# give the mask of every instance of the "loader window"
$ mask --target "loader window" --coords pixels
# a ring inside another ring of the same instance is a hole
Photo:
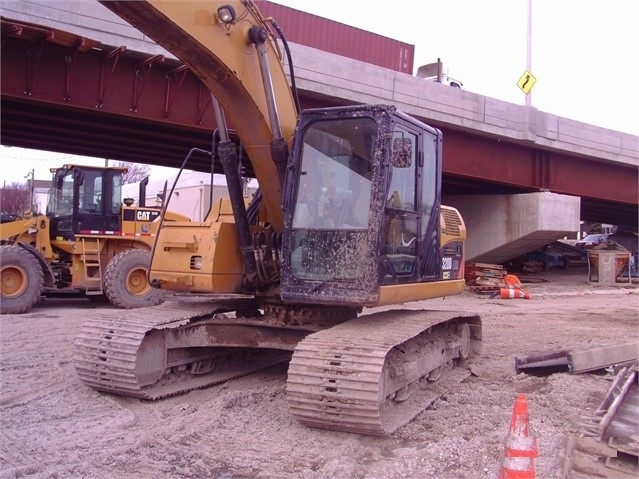
[[[67,170],[59,170],[59,171],[54,178],[54,188],[51,190],[48,202],[47,210],[47,214],[54,217],[63,216],[68,216],[73,214],[73,193],[74,181],[73,174]]]
[[[115,214],[120,214],[122,203],[122,190],[123,178],[122,174],[118,173],[113,175],[112,186],[111,202],[110,209],[110,213]]]
[[[79,190],[79,212],[82,213],[102,214],[102,209],[101,200],[103,189],[103,172],[95,171],[85,171],[83,180]]]

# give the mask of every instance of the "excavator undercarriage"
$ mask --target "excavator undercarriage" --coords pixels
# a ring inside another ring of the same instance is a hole
[[[466,362],[481,351],[481,322],[477,316],[451,318],[449,313],[418,310],[384,311],[356,317],[357,310],[347,308],[287,309],[282,306],[262,306],[259,311],[251,298],[231,295],[213,302],[176,297],[159,306],[130,311],[125,318],[114,318],[111,310],[100,313],[85,324],[75,343],[75,366],[80,380],[93,389],[119,395],[154,400],[225,382],[289,360],[287,394],[292,415],[304,424],[315,427],[375,435],[388,434],[412,419],[443,394],[451,383],[458,382],[469,376]],[[258,312],[254,317],[237,316],[233,311]]]

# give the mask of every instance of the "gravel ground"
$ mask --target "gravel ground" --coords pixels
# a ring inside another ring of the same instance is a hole
[[[436,403],[388,437],[372,437],[307,428],[291,418],[286,401],[286,366],[277,366],[225,384],[154,402],[111,396],[89,389],[77,379],[72,361],[74,338],[93,309],[110,310],[116,317],[127,312],[81,300],[44,300],[26,314],[0,316],[0,478],[338,478],[495,478],[499,472],[515,398],[522,392],[528,399],[530,426],[540,445],[536,465],[536,478],[554,478],[559,467],[561,443],[565,436],[578,434],[584,417],[599,406],[613,379],[610,373],[556,374],[539,377],[514,372],[514,358],[540,351],[559,349],[580,350],[638,340],[638,288],[586,284],[587,273],[582,267],[566,272],[549,272],[539,277],[545,282],[524,285],[532,300],[492,299],[467,292],[458,297],[411,303],[408,307],[480,314],[483,324],[483,351],[472,367],[474,375],[445,394]]]

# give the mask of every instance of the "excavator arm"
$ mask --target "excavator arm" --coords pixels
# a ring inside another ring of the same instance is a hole
[[[277,232],[283,229],[283,219],[281,207],[283,174],[287,157],[286,145],[293,134],[298,114],[289,84],[283,69],[280,51],[268,21],[262,17],[251,1],[245,0],[215,1],[182,1],[149,0],[145,1],[99,1],[107,8],[128,22],[185,63],[210,91],[220,105],[231,127],[235,129],[249,157],[260,186],[269,221]],[[225,23],[226,15],[231,15]]]

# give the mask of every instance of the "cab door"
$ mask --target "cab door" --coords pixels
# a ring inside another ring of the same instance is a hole
[[[76,175],[77,207],[75,234],[113,234],[121,232],[121,195],[122,175],[119,171],[99,169],[83,169]]]
[[[104,179],[104,171],[84,170],[76,170],[75,181],[75,185],[77,204],[77,210],[74,231],[77,234],[103,234],[106,229],[104,206],[104,198],[105,194]]]
[[[397,284],[439,280],[439,256],[438,239],[439,217],[439,190],[441,181],[438,174],[441,137],[438,131],[418,128],[408,123],[396,122],[392,134],[390,157],[380,255],[381,261],[380,284]]]

